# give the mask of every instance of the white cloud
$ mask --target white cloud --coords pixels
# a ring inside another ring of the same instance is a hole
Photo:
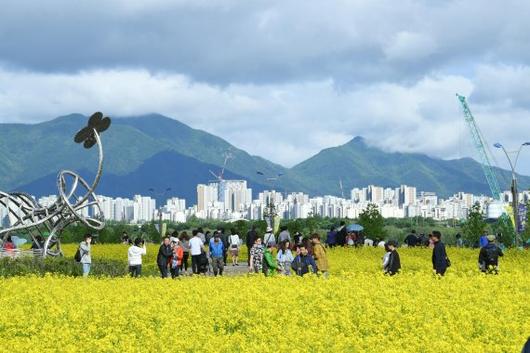
[[[386,56],[389,60],[406,61],[413,62],[422,60],[435,53],[436,47],[435,41],[429,36],[425,34],[403,31],[398,33],[389,44],[383,49]]]
[[[247,84],[233,84],[223,87],[193,81],[187,76],[175,74],[152,74],[145,70],[106,70],[84,71],[77,74],[46,74],[2,69],[0,73],[0,121],[21,122],[37,122],[73,112],[90,113],[97,109],[115,116],[124,116],[158,112],[175,118],[194,127],[219,135],[240,148],[288,166],[293,165],[328,147],[339,145],[358,135],[366,137],[371,143],[387,150],[426,153],[444,158],[474,155],[455,93],[474,96],[474,82],[462,76],[432,75],[410,86],[393,83],[377,83],[348,90],[338,90],[333,79],[296,83],[259,85]],[[528,120],[522,119],[528,112],[519,108],[506,111],[500,116],[494,101],[475,104],[472,98],[472,108],[485,135],[491,141],[496,138],[505,141],[524,139]]]
[[[530,4],[515,0],[485,2],[478,0],[460,1],[404,0],[397,6],[394,0],[316,3],[305,1],[205,1],[177,0],[89,2],[51,1],[28,4],[24,1],[4,4],[0,14],[0,122],[35,122],[74,112],[89,113],[97,109],[119,116],[158,112],[218,135],[239,147],[285,165],[292,165],[327,147],[340,145],[358,134],[368,138],[371,143],[388,150],[426,153],[445,158],[475,156],[455,93],[470,95],[470,105],[487,140],[516,145],[528,139],[530,102],[527,93],[530,88],[530,43],[526,38],[530,28],[527,16]],[[522,168],[530,174],[530,162],[522,158]]]

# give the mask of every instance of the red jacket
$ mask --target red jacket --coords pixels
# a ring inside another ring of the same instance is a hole
[[[181,266],[184,253],[182,246],[181,247],[180,245],[173,248],[173,258],[174,256],[177,260],[177,265]]]

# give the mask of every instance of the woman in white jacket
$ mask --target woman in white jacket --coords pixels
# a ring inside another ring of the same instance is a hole
[[[134,245],[130,246],[128,250],[128,256],[129,270],[131,277],[138,277],[141,275],[142,263],[142,258],[146,253],[146,246],[143,240],[139,238],[134,240]]]

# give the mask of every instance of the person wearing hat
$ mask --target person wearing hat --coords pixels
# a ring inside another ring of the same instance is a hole
[[[447,255],[445,246],[441,239],[441,233],[438,231],[432,231],[431,237],[433,244],[432,262],[433,266],[433,272],[438,275],[443,276],[450,265],[450,262]]]
[[[388,258],[384,266],[384,273],[392,276],[400,272],[401,266],[399,253],[397,251],[397,247],[398,245],[396,241],[391,240],[386,243],[386,249],[388,249]]]
[[[275,247],[276,245],[276,240],[272,227],[268,226],[266,230],[266,232],[263,237],[264,242],[264,246],[267,247],[271,246]]]
[[[496,239],[495,235],[491,234],[486,237],[488,242],[485,246],[480,249],[479,257],[478,261],[480,270],[484,273],[493,274],[498,274],[498,268],[499,270],[498,262],[498,258],[504,255],[501,249],[496,244]]]

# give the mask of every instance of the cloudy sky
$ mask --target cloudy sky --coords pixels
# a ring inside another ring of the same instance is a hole
[[[157,112],[220,136],[238,147],[286,166],[292,166],[324,148],[339,145],[358,135],[387,150],[425,153],[442,158],[475,156],[455,93],[466,95],[482,131],[489,143],[500,141],[511,149],[530,138],[530,3],[525,1],[368,0],[348,1],[245,1],[188,0],[44,1],[19,0],[3,2],[0,14],[0,122],[38,122],[74,112],[88,114],[99,109],[112,116],[126,116]],[[530,149],[521,156],[520,171],[530,175]],[[505,165],[503,156],[494,151],[500,165]]]

